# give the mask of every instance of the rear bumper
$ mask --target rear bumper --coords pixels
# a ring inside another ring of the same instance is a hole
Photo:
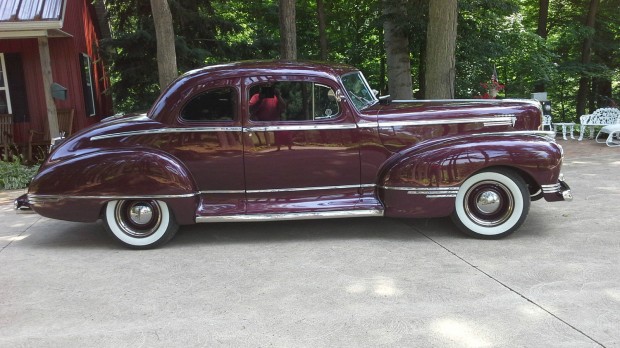
[[[571,190],[568,184],[564,180],[563,174],[561,173],[557,183],[552,185],[542,185],[543,196],[545,200],[550,202],[559,201],[572,201],[573,198]]]
[[[17,213],[35,213],[32,209],[31,204],[28,199],[28,194],[24,194],[14,200],[14,208]]]

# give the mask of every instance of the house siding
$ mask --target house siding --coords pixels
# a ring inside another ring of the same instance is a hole
[[[68,96],[66,100],[55,100],[57,109],[72,108],[76,110],[74,121],[74,130],[79,130],[95,123],[112,113],[112,107],[111,98],[103,93],[110,86],[102,62],[98,54],[98,44],[99,36],[96,29],[96,19],[92,7],[87,0],[68,0],[62,30],[72,37],[49,37],[49,44],[53,81],[67,88]],[[0,52],[16,52],[21,54],[28,104],[30,122],[16,123],[14,129],[15,143],[27,143],[30,129],[45,131],[47,122],[46,108],[38,43],[36,38],[28,39],[0,39]],[[95,64],[92,68],[96,109],[96,115],[91,117],[86,114],[79,57],[79,53],[87,53]]]

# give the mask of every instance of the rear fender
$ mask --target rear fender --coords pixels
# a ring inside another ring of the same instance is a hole
[[[473,174],[487,168],[498,167],[510,168],[522,176],[531,187],[529,191],[537,191],[540,186],[557,183],[562,163],[562,150],[556,143],[542,136],[519,134],[494,134],[490,135],[475,135],[450,138],[417,145],[401,152],[389,160],[382,169],[379,184],[379,194],[386,208],[386,216],[432,217],[449,215],[454,210],[454,198],[461,184]]]
[[[117,199],[146,198],[165,200],[171,207],[179,224],[193,223],[198,202],[198,197],[195,182],[186,167],[175,158],[158,150],[148,149],[136,149],[128,150],[120,149],[93,153],[58,161],[51,161],[44,164],[29,186],[29,198],[34,202],[33,209],[41,215],[59,219],[74,221],[94,221],[98,219],[103,207],[108,201]]]

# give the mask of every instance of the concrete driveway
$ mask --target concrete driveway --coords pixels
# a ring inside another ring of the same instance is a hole
[[[0,347],[93,347],[216,346],[231,347],[349,347],[382,346],[437,347],[620,347],[620,148],[614,149],[588,141],[559,141],[566,149],[564,172],[576,199],[570,203],[533,202],[527,222],[514,235],[499,241],[481,241],[462,236],[448,219],[399,220],[395,219],[367,219],[266,223],[204,224],[182,228],[176,238],[161,249],[135,252],[115,245],[100,223],[87,224],[56,221],[33,215],[15,215],[9,200],[20,192],[0,192]]]

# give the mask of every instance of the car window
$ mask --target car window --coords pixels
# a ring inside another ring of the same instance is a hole
[[[186,104],[181,113],[181,119],[188,121],[229,121],[235,119],[235,90],[232,88],[219,88],[204,92],[194,97]]]
[[[249,103],[250,119],[254,121],[305,121],[331,119],[338,117],[340,113],[340,109],[336,97],[334,90],[330,87],[319,83],[300,81],[283,81],[285,82],[263,83],[255,85],[250,88]]]

